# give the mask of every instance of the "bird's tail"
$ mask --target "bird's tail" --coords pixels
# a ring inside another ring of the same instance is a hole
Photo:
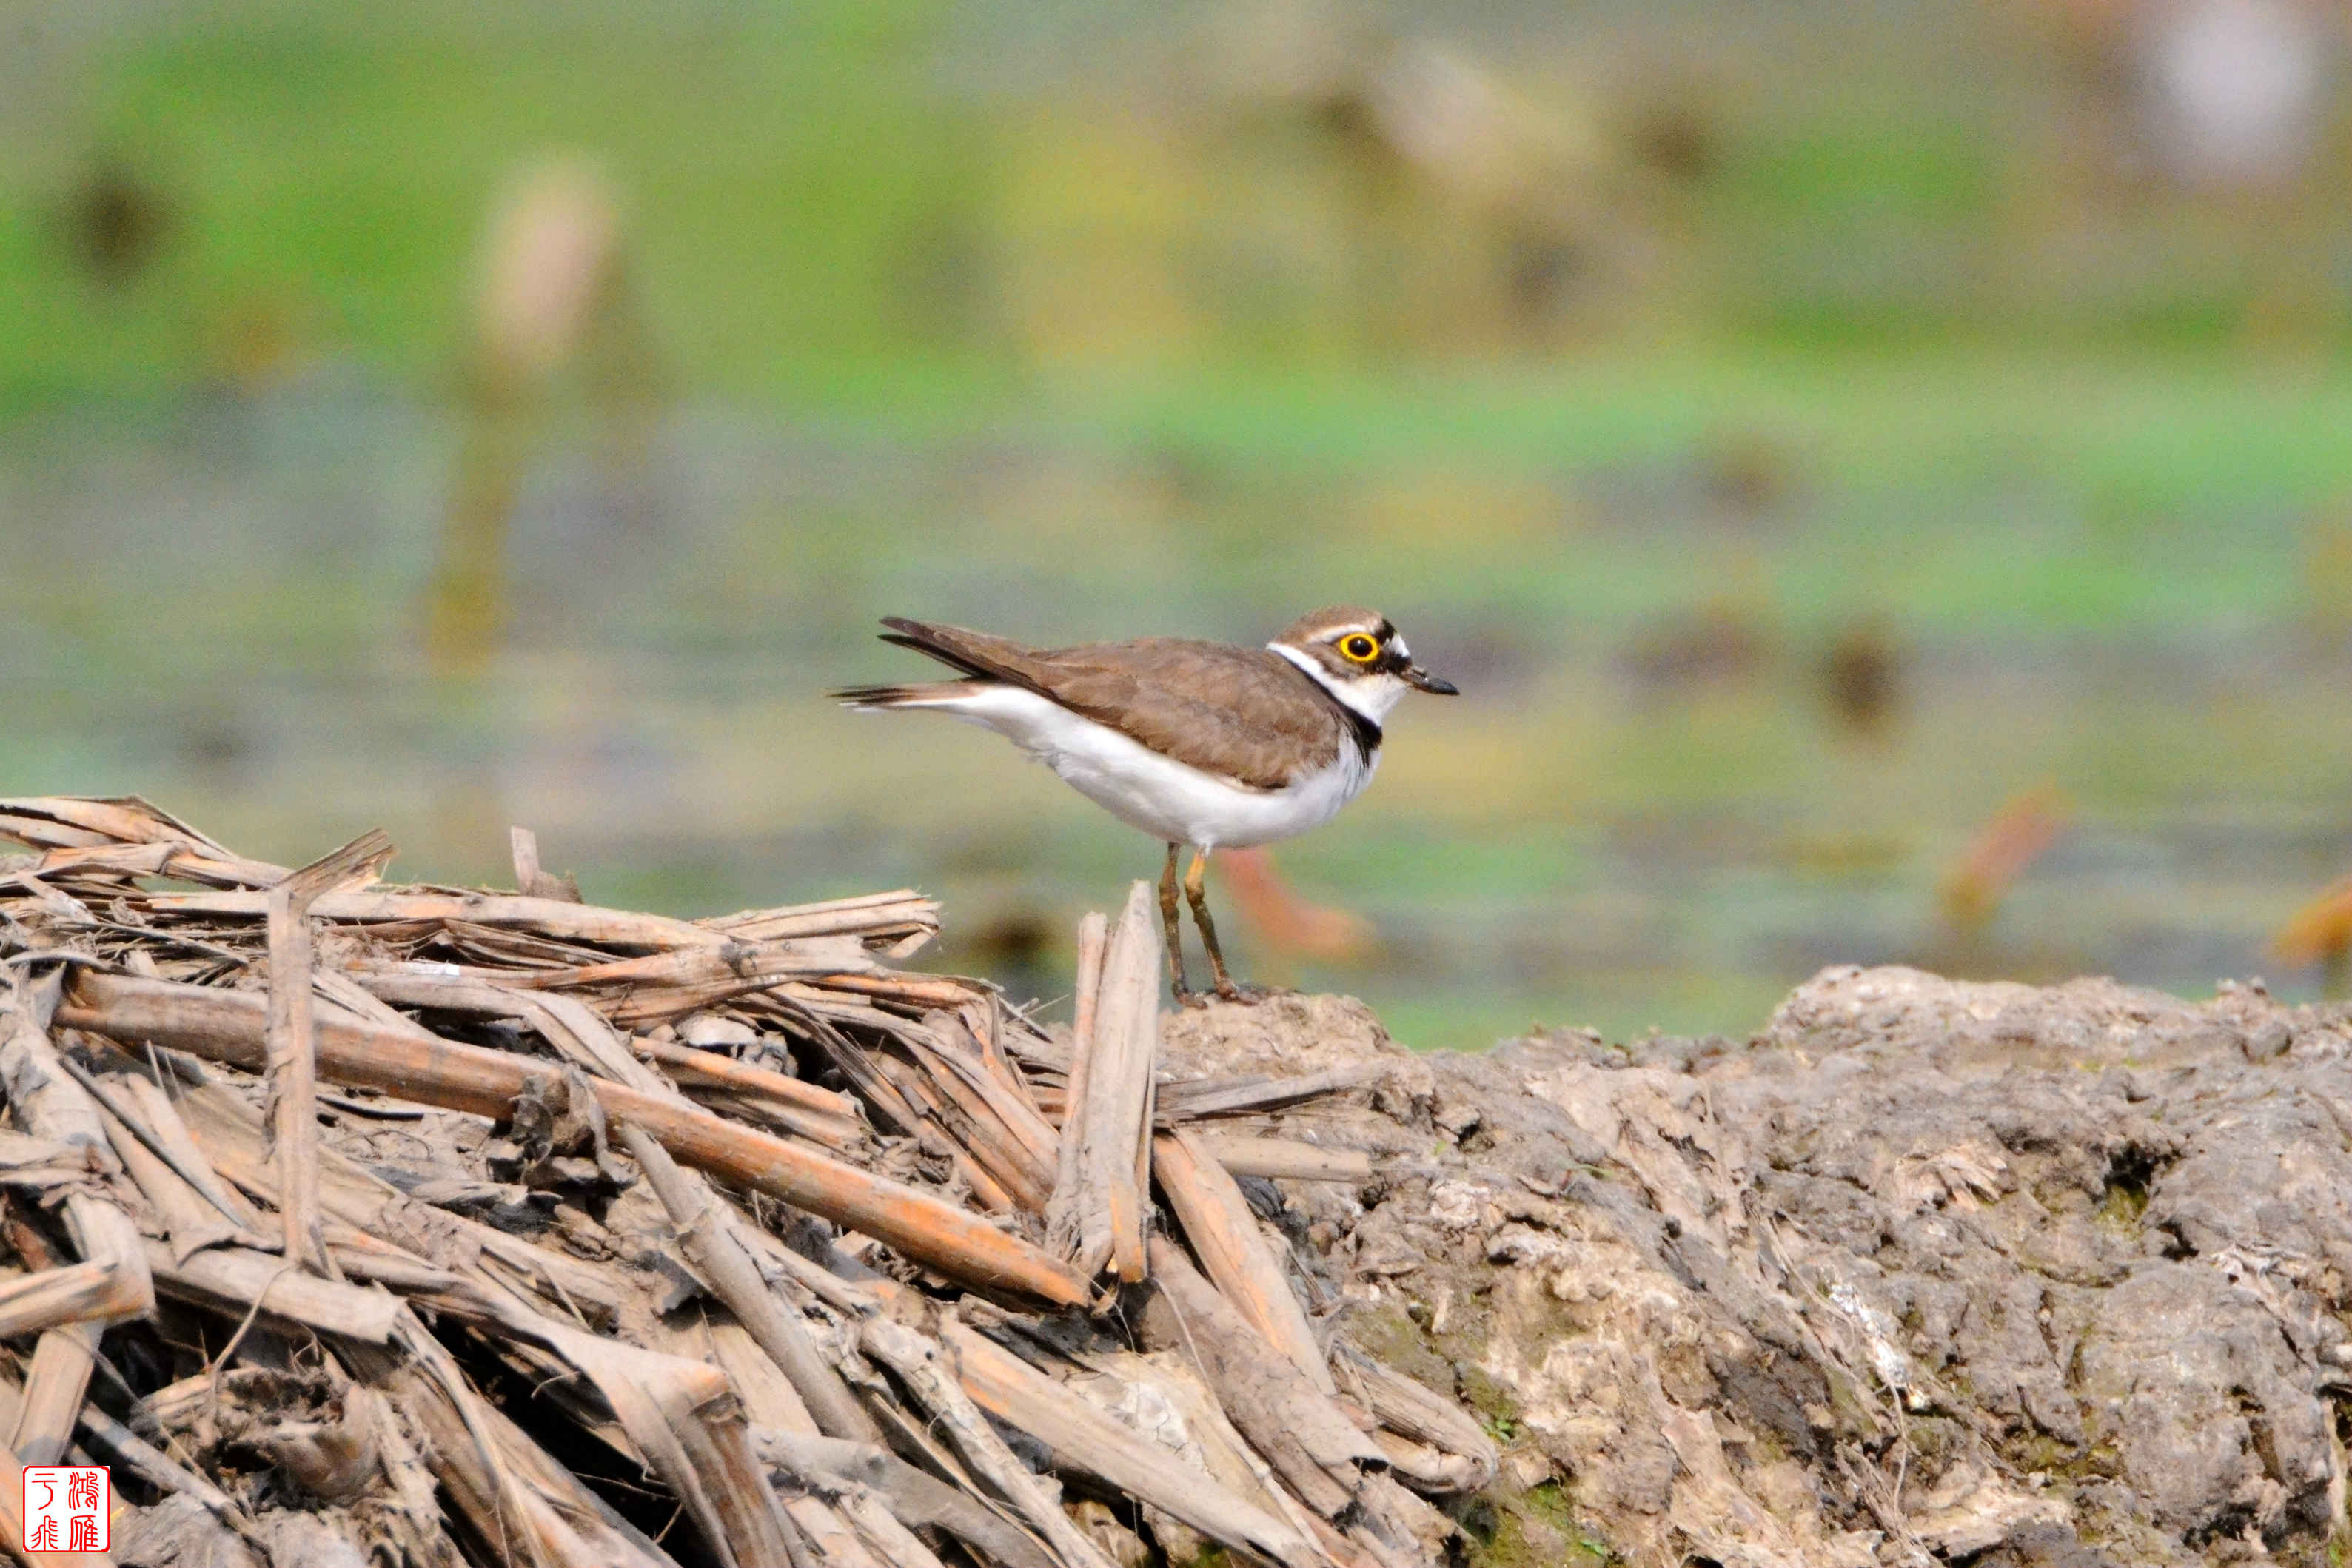
[[[878,712],[899,709],[952,705],[957,700],[971,696],[973,681],[945,681],[914,684],[856,686],[839,689],[828,693],[832,699],[856,711]]]

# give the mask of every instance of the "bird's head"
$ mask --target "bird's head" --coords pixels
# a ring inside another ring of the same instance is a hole
[[[1385,616],[1358,606],[1333,606],[1301,616],[1266,647],[1302,669],[1343,703],[1378,725],[1410,688],[1440,695],[1455,695],[1458,689],[1415,664],[1403,637]]]

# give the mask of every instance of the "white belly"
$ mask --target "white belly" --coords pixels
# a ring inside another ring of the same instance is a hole
[[[1337,763],[1281,790],[1265,791],[1244,788],[1157,753],[1112,728],[1085,719],[1033,692],[1005,686],[986,686],[968,694],[920,704],[1003,733],[1076,789],[1128,824],[1165,842],[1243,848],[1299,835],[1328,821],[1370,782],[1379,759],[1361,760],[1352,746],[1343,746]]]

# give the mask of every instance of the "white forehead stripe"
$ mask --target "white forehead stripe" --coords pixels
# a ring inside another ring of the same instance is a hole
[[[1317,679],[1318,683],[1328,684],[1320,666],[1309,655],[1281,642],[1270,642],[1265,647]]]

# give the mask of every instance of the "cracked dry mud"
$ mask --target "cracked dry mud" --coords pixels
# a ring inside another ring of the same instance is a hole
[[[2097,980],[2049,988],[1951,982],[1909,969],[1830,969],[1791,994],[1752,1042],[1655,1038],[1613,1047],[1585,1032],[1555,1032],[1474,1056],[1405,1056],[1355,1002],[1300,995],[1171,1019],[1167,1050],[1173,1071],[1314,1071],[1376,1052],[1397,1058],[1385,1089],[1287,1118],[1286,1132],[1384,1156],[1371,1186],[1252,1183],[1323,1289],[1328,1324],[1402,1370],[1469,1398],[1507,1444],[1501,1480],[1456,1511],[1473,1561],[1498,1563],[2065,1565],[2339,1562],[2345,1507],[2342,1399],[2352,1387],[2352,1007],[2285,1007],[2247,986],[2197,1005]]]

